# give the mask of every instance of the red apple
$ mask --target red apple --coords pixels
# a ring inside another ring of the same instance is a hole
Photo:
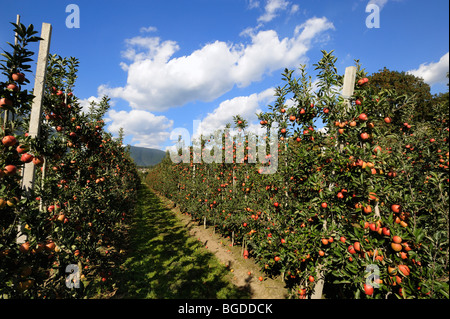
[[[11,83],[7,85],[6,88],[7,89],[13,92],[17,92],[19,91],[19,87],[15,84],[13,83]]]
[[[27,152],[28,149],[27,146],[23,145],[18,145],[20,146],[17,146],[16,150],[18,154],[22,154],[26,152]]]
[[[25,80],[25,75],[23,73],[17,72],[19,73],[15,73],[11,75],[12,80],[17,82],[19,83],[23,83]]]
[[[31,154],[27,153],[26,153],[22,154],[22,155],[20,160],[25,163],[30,163],[33,159],[34,158]]]
[[[350,245],[348,248],[348,252],[351,254],[355,254],[356,253],[355,249],[353,245]]]
[[[366,284],[364,284],[364,288],[365,294],[370,296],[371,295],[372,295],[374,291],[374,287],[370,285]]]
[[[12,107],[13,103],[10,99],[6,98],[1,98],[0,101],[0,108],[3,108],[4,106],[8,107]]]
[[[16,138],[14,136],[10,135],[3,137],[2,142],[2,144],[8,147],[11,146],[15,145],[17,142]]]
[[[43,158],[41,157],[34,157],[32,161],[34,165],[38,166],[43,164]]]
[[[368,119],[367,115],[365,113],[361,113],[359,116],[359,120],[363,121],[367,121]]]
[[[12,165],[6,165],[4,169],[4,173],[8,176],[14,175],[17,171],[17,170],[16,166]]]

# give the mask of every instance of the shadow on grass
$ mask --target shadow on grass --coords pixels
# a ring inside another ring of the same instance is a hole
[[[140,202],[134,216],[130,232],[130,245],[128,257],[123,265],[121,280],[118,286],[119,290],[117,296],[121,298],[135,298],[180,299],[235,298],[239,299],[250,298],[251,294],[247,287],[239,288],[230,283],[229,278],[230,274],[224,266],[194,238],[189,236],[184,226],[177,219],[173,212],[164,208],[156,195],[151,192],[144,184],[140,186]]]

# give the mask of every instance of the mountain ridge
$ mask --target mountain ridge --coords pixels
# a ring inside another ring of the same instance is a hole
[[[162,150],[150,148],[140,147],[128,145],[130,148],[130,155],[133,160],[137,166],[153,166],[161,162],[167,152],[162,151]]]

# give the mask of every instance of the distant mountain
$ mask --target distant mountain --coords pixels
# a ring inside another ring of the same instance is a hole
[[[158,164],[164,157],[166,153],[164,151],[157,149],[146,148],[142,147],[130,146],[130,153],[131,157],[134,161],[137,166],[152,166]]]

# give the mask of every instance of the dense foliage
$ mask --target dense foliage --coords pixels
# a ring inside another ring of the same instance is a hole
[[[11,52],[4,52],[1,67],[4,81],[0,83],[0,93],[2,114],[0,156],[0,295],[4,298],[39,298],[86,297],[90,293],[87,289],[90,283],[105,281],[111,273],[110,269],[121,252],[114,248],[122,241],[121,229],[124,220],[136,201],[136,189],[139,179],[133,162],[124,148],[120,136],[117,140],[104,130],[103,116],[109,107],[107,96],[99,103],[92,103],[90,112],[83,112],[74,91],[78,61],[74,58],[63,58],[57,55],[49,55],[41,124],[38,136],[32,137],[28,134],[32,97],[25,86],[30,82],[25,74],[30,68],[33,52],[28,51],[27,44],[39,40],[32,26],[14,25],[18,40],[18,45],[10,44]],[[25,163],[36,169],[34,189],[25,192],[21,184],[21,176]],[[70,284],[66,285],[66,280],[72,272],[76,266],[81,282],[79,288],[70,288]]]
[[[277,138],[278,166],[275,174],[260,174],[260,169],[269,164],[253,163],[248,143],[252,133],[248,131],[246,120],[236,115],[234,126],[245,138],[241,141],[235,139],[231,146],[224,143],[219,161],[211,163],[193,161],[194,148],[190,147],[191,163],[173,162],[169,155],[148,174],[147,181],[152,188],[176,202],[181,211],[214,227],[225,236],[234,236],[234,241],[245,246],[244,257],[253,256],[269,275],[282,275],[294,297],[324,296],[328,298],[448,298],[449,245],[449,168],[449,105],[448,96],[428,105],[432,118],[425,121],[417,115],[425,106],[417,95],[399,93],[395,89],[372,86],[367,74],[357,61],[357,75],[354,93],[349,103],[339,94],[344,80],[335,67],[336,59],[332,53],[323,52],[323,57],[316,65],[318,82],[315,90],[304,66],[300,68],[299,77],[294,77],[294,70],[285,70],[283,77],[285,85],[276,89],[276,101],[269,111],[258,115],[262,126],[268,130],[275,121],[279,123],[277,136],[268,134],[265,143]],[[241,162],[236,157],[236,150],[245,147],[245,156]],[[224,161],[227,154],[234,154],[232,164]],[[204,136],[200,145],[208,145],[209,136]],[[323,280],[323,291],[316,285]],[[273,153],[264,158],[274,160]],[[229,136],[222,132],[223,141]]]

